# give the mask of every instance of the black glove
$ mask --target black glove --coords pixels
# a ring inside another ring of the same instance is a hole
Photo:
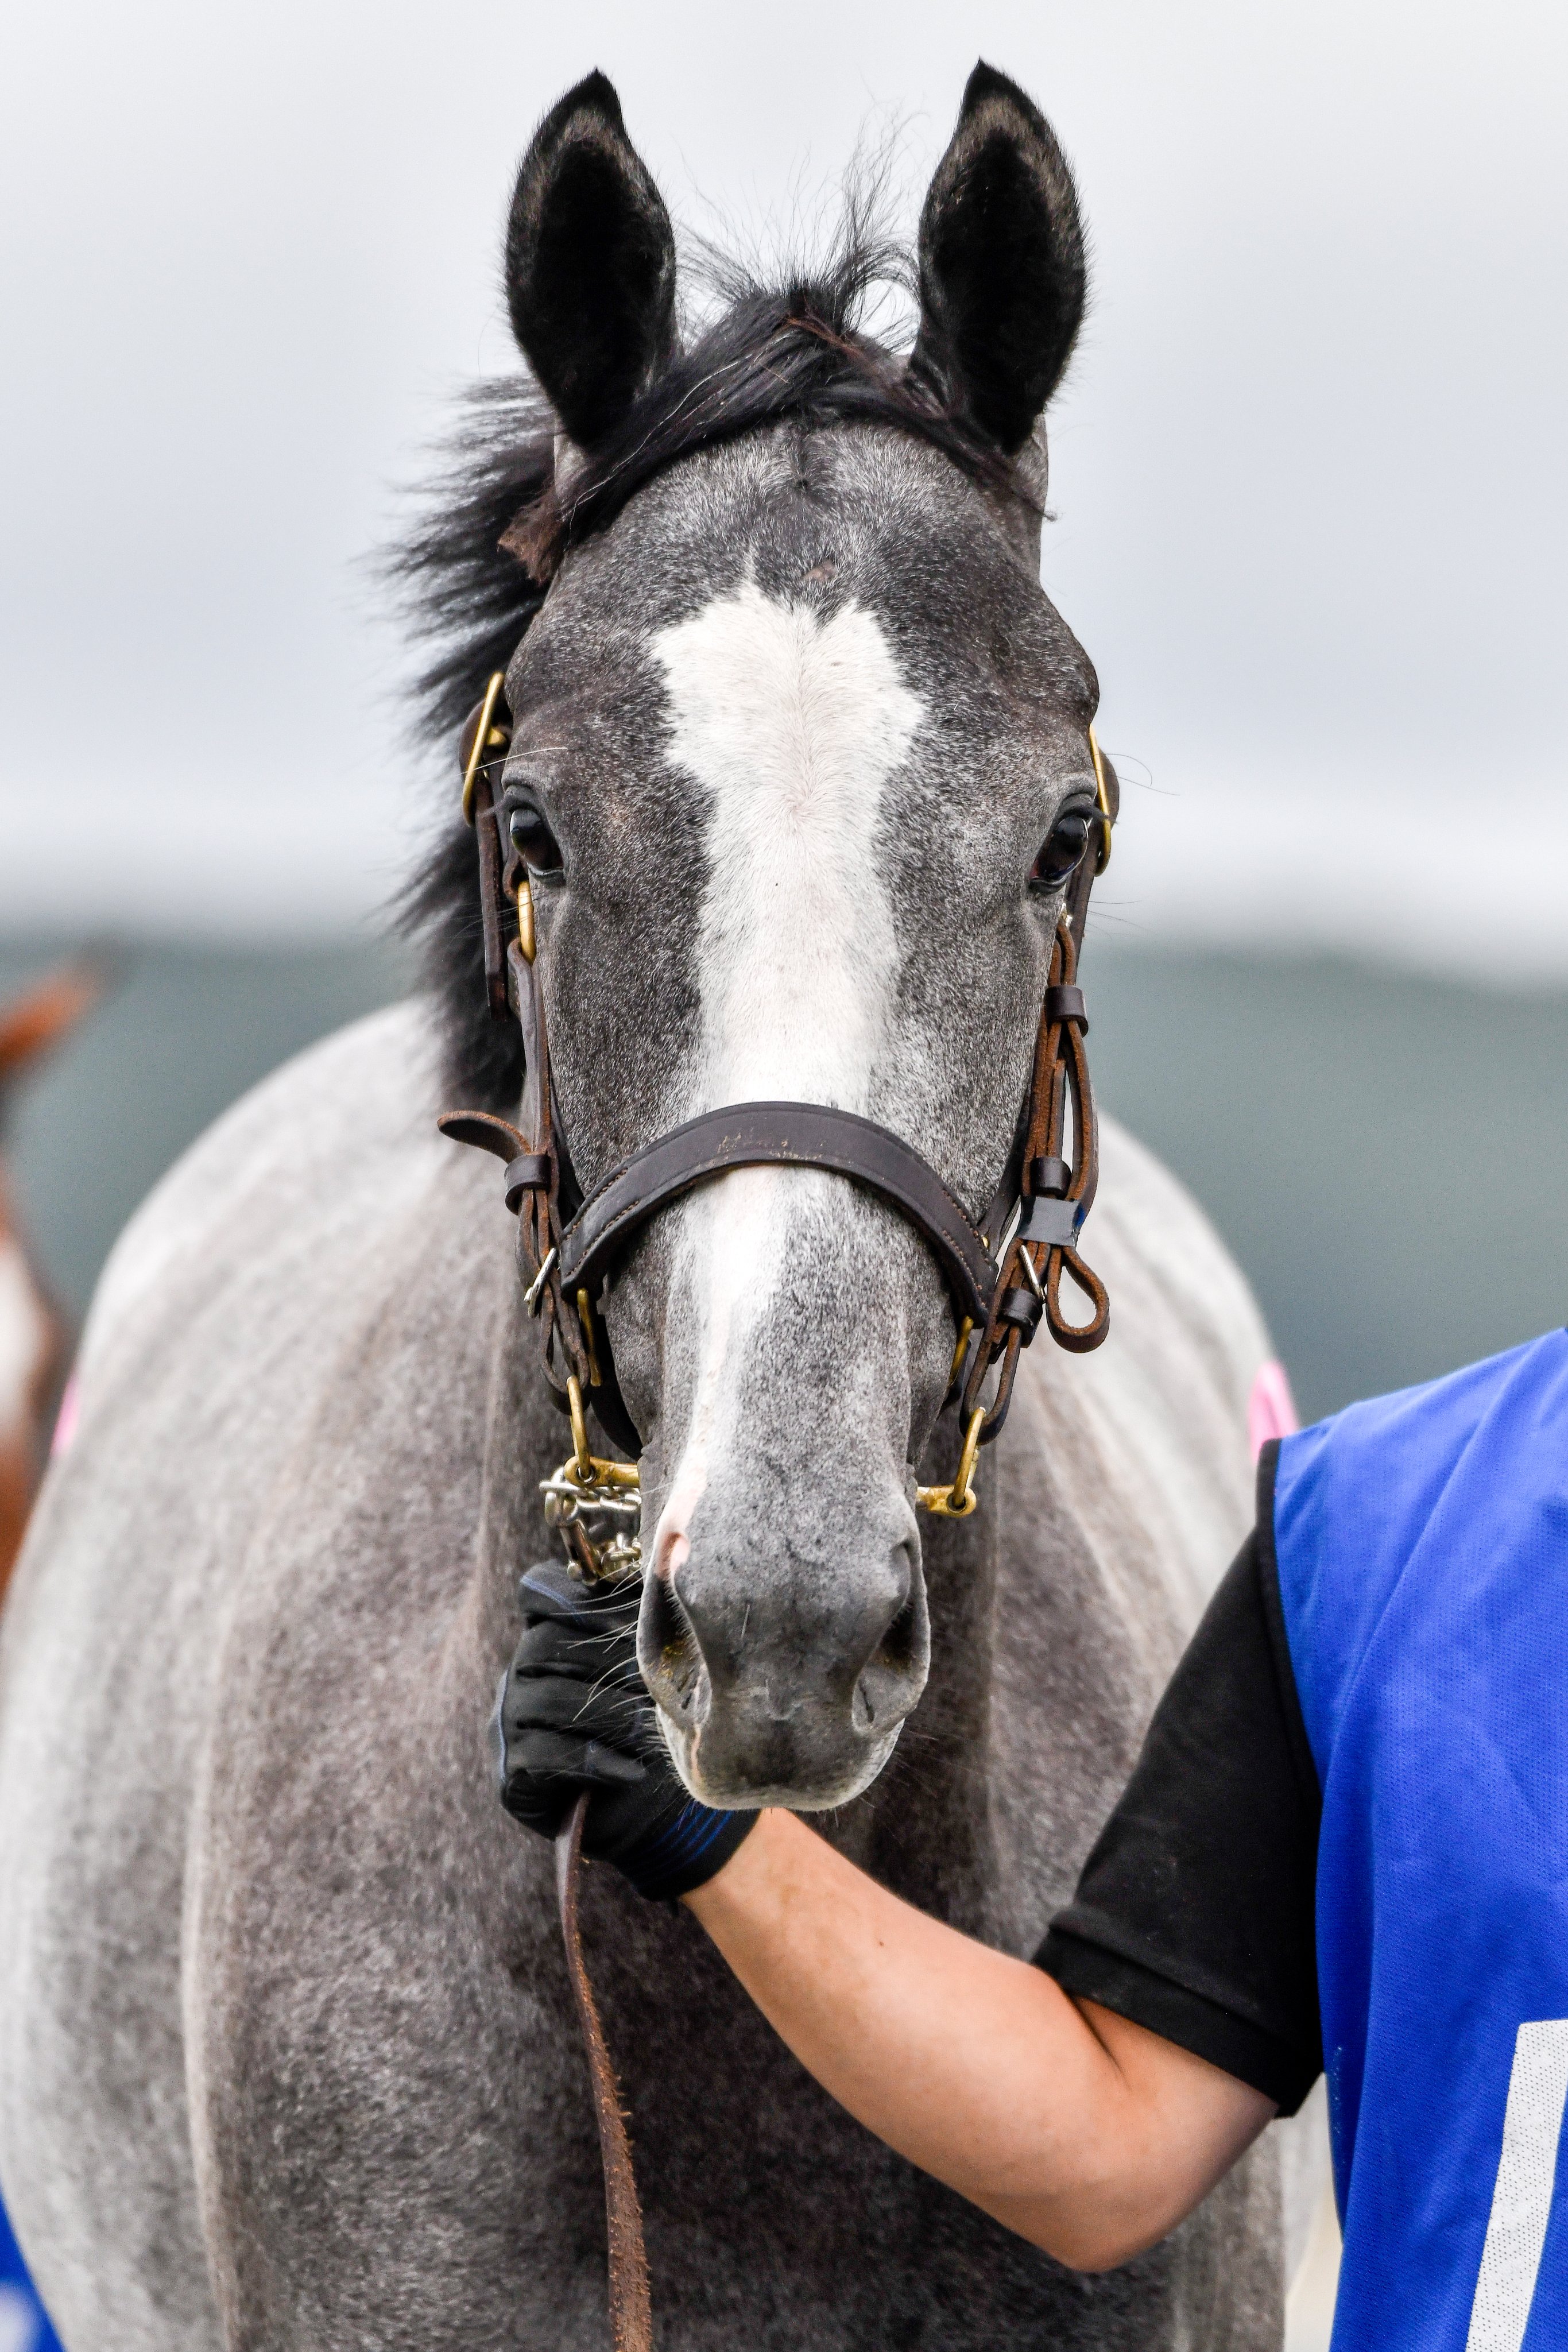
[[[553,1839],[582,1789],[594,1791],[585,1823],[583,1851],[619,1868],[639,1892],[653,1899],[673,1899],[706,1883],[722,1867],[757,1822],[757,1811],[717,1811],[691,1798],[674,1771],[635,1658],[635,1635],[641,1594],[636,1583],[591,1590],[573,1577],[563,1563],[549,1562],[528,1570],[518,1587],[526,1628],[511,1666],[501,1681],[493,1725],[501,1802],[515,1818]]]

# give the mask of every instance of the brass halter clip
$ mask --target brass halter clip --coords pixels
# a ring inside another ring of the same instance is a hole
[[[581,1389],[575,1375],[568,1378],[567,1393],[574,1450],[550,1478],[540,1482],[547,1521],[561,1537],[570,1568],[589,1584],[615,1581],[642,1574],[640,1473],[636,1465],[593,1455],[590,1451]]]
[[[919,1507],[937,1517],[967,1517],[978,1506],[973,1480],[978,1448],[987,1413],[982,1406],[972,1412],[966,1433],[956,1475],[950,1485],[916,1487],[916,1499]]]
[[[616,1581],[642,1574],[640,1472],[636,1465],[593,1455],[590,1449],[580,1384],[573,1375],[566,1384],[574,1450],[549,1479],[540,1482],[547,1521],[560,1535],[570,1568],[589,1584]],[[970,1418],[955,1478],[947,1485],[916,1487],[917,1505],[934,1517],[961,1518],[970,1516],[978,1505],[973,1481],[985,1412],[977,1409]]]

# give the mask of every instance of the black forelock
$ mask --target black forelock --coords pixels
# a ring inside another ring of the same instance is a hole
[[[566,552],[605,529],[650,479],[699,451],[789,419],[812,427],[854,422],[902,430],[925,441],[986,488],[1028,498],[1011,460],[895,350],[862,330],[865,304],[876,285],[909,281],[910,265],[898,248],[870,235],[854,215],[828,265],[779,288],[758,284],[739,265],[707,257],[726,305],[632,405],[620,426],[587,454],[559,497],[555,486],[555,418],[529,378],[517,375],[475,386],[416,525],[387,558],[417,634],[433,650],[414,686],[420,734],[438,744],[455,738],[493,673],[507,668]],[[484,990],[474,835],[454,824],[402,894],[402,922],[420,938],[444,1026],[447,1087],[471,1108],[504,1108],[521,1088],[521,1058],[512,1025],[491,1022]]]

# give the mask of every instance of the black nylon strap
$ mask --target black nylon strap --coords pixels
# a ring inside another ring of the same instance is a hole
[[[1030,1204],[1017,1238],[1023,1243],[1069,1248],[1076,1246],[1080,1221],[1080,1202],[1047,1195],[1037,1195]]]
[[[591,1297],[617,1255],[657,1211],[698,1185],[738,1167],[765,1164],[821,1168],[843,1175],[890,1202],[922,1234],[938,1262],[961,1315],[985,1325],[997,1274],[978,1232],[941,1179],[918,1152],[884,1129],[854,1114],[825,1106],[764,1102],[727,1106],[687,1122],[635,1154],[598,1186],[562,1235],[562,1281],[569,1290],[586,1286]]]

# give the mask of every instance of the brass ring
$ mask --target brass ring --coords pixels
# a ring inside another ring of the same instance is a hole
[[[974,1411],[966,1433],[956,1476],[948,1486],[915,1488],[918,1506],[937,1517],[966,1517],[974,1512],[978,1502],[972,1482],[980,1437],[986,1416],[984,1406]]]
[[[574,1451],[555,1475],[559,1478],[567,1478],[580,1488],[591,1490],[591,1496],[627,1495],[640,1491],[640,1468],[637,1464],[624,1463],[593,1455],[589,1449],[587,1429],[580,1386],[576,1375],[568,1375],[567,1394]]]
[[[590,1484],[593,1475],[593,1459],[589,1446],[580,1386],[576,1375],[570,1375],[567,1383],[568,1402],[574,1451],[571,1474],[581,1484]]]
[[[961,1322],[946,1382],[946,1391],[950,1392],[957,1380],[965,1360],[974,1326],[972,1318],[965,1317]]]
[[[596,1356],[593,1319],[587,1289],[580,1287],[576,1294],[576,1305],[587,1350],[590,1369],[590,1385],[594,1388],[601,1386],[601,1378]]]
[[[505,685],[505,672],[497,671],[491,676],[486,688],[474,741],[464,777],[462,804],[465,822],[471,826],[475,824],[475,800],[479,772],[485,751],[489,748],[492,735],[502,744],[508,740],[504,733],[492,728],[492,719]]]
[[[972,1481],[985,1415],[984,1407],[977,1407],[972,1414],[961,1452],[958,1467],[951,1489],[951,1507],[966,1514],[974,1507],[977,1498],[973,1493]]]

